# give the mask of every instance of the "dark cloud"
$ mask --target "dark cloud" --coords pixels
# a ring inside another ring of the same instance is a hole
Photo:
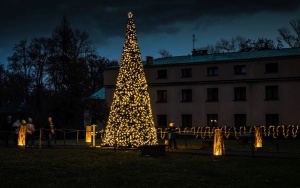
[[[277,12],[287,12],[297,10],[300,4],[300,1],[296,0],[277,1],[271,0],[257,0],[249,1],[233,0],[229,1],[215,0],[171,0],[132,0],[128,1],[124,0],[29,0],[0,0],[0,49],[8,44],[11,45],[12,41],[18,41],[25,38],[38,37],[43,34],[49,36],[54,28],[58,25],[64,14],[70,22],[72,27],[87,31],[95,42],[103,42],[112,37],[123,37],[125,28],[126,19],[126,15],[129,11],[133,12],[139,34],[166,33],[175,33],[180,31],[182,25],[188,23],[197,23],[199,27],[204,27],[210,23],[224,20],[227,18],[235,18],[242,14],[254,14],[262,11]]]

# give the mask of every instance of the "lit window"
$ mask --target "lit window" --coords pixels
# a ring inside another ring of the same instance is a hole
[[[218,114],[207,114],[207,126],[212,127],[217,127],[218,125]]]

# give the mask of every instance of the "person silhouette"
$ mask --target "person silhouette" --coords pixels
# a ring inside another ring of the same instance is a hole
[[[175,125],[175,123],[170,123],[169,126],[168,131],[167,129],[168,135],[168,147],[170,151],[172,148],[172,142],[174,145],[174,149],[178,150],[177,145],[176,139],[177,135]]]

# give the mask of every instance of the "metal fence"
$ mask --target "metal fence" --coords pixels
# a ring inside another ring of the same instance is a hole
[[[269,151],[287,151],[283,148],[288,148],[292,152],[300,152],[300,143],[297,145],[299,141],[299,132],[299,125],[281,125],[279,126],[249,126],[237,127],[231,126],[209,127],[205,126],[201,127],[184,127],[186,128],[178,127],[176,128],[178,145],[183,149],[200,149],[204,147],[204,141],[206,141],[213,138],[215,129],[220,129],[225,140],[225,148],[233,150],[252,150],[252,138],[246,136],[253,135],[256,128],[261,128],[264,144],[264,150]],[[97,147],[102,145],[102,137],[104,136],[105,130],[98,130],[94,132],[90,131],[92,138],[95,138],[94,145],[90,142],[86,142],[87,130],[65,129],[56,129],[52,142],[53,146],[65,148],[72,147],[70,148],[92,147],[92,146]],[[37,129],[34,134],[34,147],[41,148],[47,147],[47,137],[44,133],[45,129]],[[16,146],[13,142],[13,134],[9,132],[0,131],[0,147],[5,147],[5,141],[7,134],[9,138],[9,146]],[[157,128],[157,137],[159,142],[163,144],[165,139],[167,139],[167,128]],[[282,145],[287,142],[288,147]],[[295,148],[290,146],[295,144]]]

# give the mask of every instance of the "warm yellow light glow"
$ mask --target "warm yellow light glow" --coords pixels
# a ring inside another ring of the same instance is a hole
[[[148,91],[148,87],[144,71],[137,39],[136,31],[132,13],[129,13],[127,26],[121,61],[112,103],[103,141],[104,145],[114,146],[137,147],[143,145],[154,145],[158,144],[156,130],[153,119],[152,111],[150,103],[150,97]]]
[[[92,138],[92,133],[91,135],[92,131],[92,127],[90,126],[86,126],[86,138],[85,142],[90,143]]]
[[[214,139],[213,154],[214,155],[218,156],[219,155],[223,155],[224,151],[224,142],[222,134],[221,129],[215,129],[214,132]]]
[[[26,142],[25,144],[25,142],[27,129],[27,125],[20,125],[20,127],[18,135],[18,146],[25,147]]]
[[[257,148],[261,148],[262,146],[262,137],[261,128],[259,127],[255,127],[255,139],[254,146]]]

